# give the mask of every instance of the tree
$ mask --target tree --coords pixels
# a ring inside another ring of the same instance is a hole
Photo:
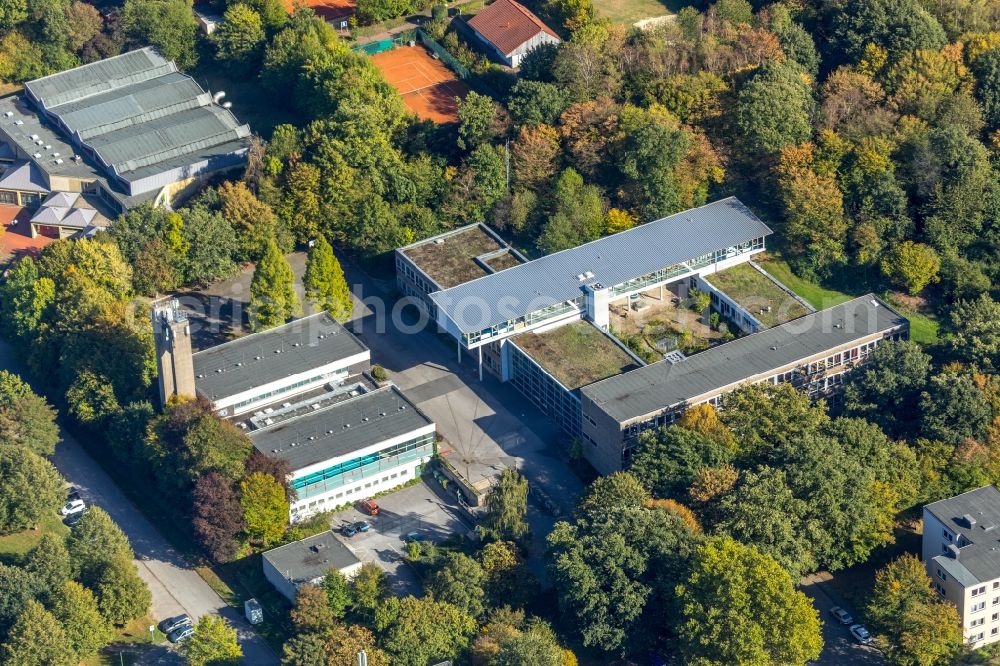
[[[6,31],[12,29],[18,24],[26,20],[28,15],[26,0],[4,0],[0,5],[0,28]]]
[[[963,643],[962,625],[955,606],[940,598],[932,589],[923,563],[914,555],[904,554],[876,573],[875,587],[870,599],[866,614],[873,626],[873,630],[883,638],[888,648],[888,656],[893,663],[903,665],[934,666],[948,664],[961,652]]]
[[[278,540],[284,532],[288,522],[289,507],[283,486],[268,474],[256,472],[247,476],[240,484],[241,493],[240,497],[246,529],[251,538],[267,546]]]
[[[649,493],[636,476],[630,472],[616,472],[610,475],[599,477],[592,482],[578,502],[576,512],[580,514],[605,513],[611,510],[639,506],[649,498]]]
[[[593,22],[597,16],[592,0],[546,0],[541,7],[544,12],[553,22],[562,26],[566,31],[574,32]]]
[[[918,408],[920,431],[923,436],[956,445],[966,438],[980,439],[991,421],[993,412],[989,402],[969,376],[946,372],[930,377],[926,390],[921,393]]]
[[[329,569],[325,575],[321,586],[327,597],[327,602],[332,614],[335,619],[343,619],[347,610],[351,604],[351,597],[350,584],[341,572],[336,569]]]
[[[0,533],[9,533],[37,525],[42,518],[57,511],[65,499],[62,478],[50,462],[28,449],[8,444],[0,444]]]
[[[486,496],[484,505],[485,511],[479,525],[480,532],[487,537],[498,541],[521,540],[530,532],[525,518],[527,511],[528,481],[515,469],[505,468]]]
[[[273,239],[267,242],[265,251],[254,272],[250,288],[250,318],[251,328],[255,331],[265,330],[283,324],[299,311],[299,303],[294,288],[294,272]]]
[[[371,631],[362,626],[337,623],[323,632],[300,634],[285,643],[282,662],[283,666],[310,666],[342,664],[353,664],[356,660],[357,655],[362,649],[366,652],[369,666],[389,666],[389,660],[385,653],[375,646],[375,638]]]
[[[343,322],[350,318],[353,308],[353,301],[342,269],[328,241],[321,235],[316,238],[308,255],[305,274],[303,280],[307,297],[313,300],[339,322]]]
[[[196,45],[198,25],[193,14],[191,0],[126,0],[122,8],[121,26],[128,43],[137,47],[152,45],[169,60],[174,60],[180,69],[189,69],[197,63]]]
[[[901,437],[915,432],[917,424],[910,416],[917,413],[919,398],[927,383],[931,368],[931,360],[918,344],[911,341],[894,342],[884,342],[878,345],[864,368],[849,374],[845,394],[845,407],[847,414],[863,418],[878,425],[891,437]]]
[[[182,210],[184,242],[189,248],[180,264],[181,272],[185,283],[206,284],[230,276],[236,272],[236,265],[234,259],[238,252],[238,241],[235,230],[228,220],[220,212],[212,212],[203,206],[195,205]]]
[[[851,62],[859,62],[866,54],[866,48],[871,44],[885,50],[891,61],[918,49],[938,49],[946,43],[945,33],[935,18],[923,8],[917,0],[848,0],[829,10],[833,29],[830,52],[843,54]]]
[[[497,607],[505,605],[517,608],[527,606],[538,591],[538,585],[534,577],[524,566],[516,544],[508,541],[496,541],[485,544],[477,557],[485,576],[485,587],[488,606]]]
[[[517,125],[536,125],[540,124],[555,125],[558,118],[568,105],[570,101],[566,92],[561,88],[554,84],[524,79],[519,79],[511,89],[507,102],[507,108]]]
[[[296,592],[295,605],[291,612],[291,620],[297,632],[302,633],[321,632],[333,626],[335,619],[328,602],[325,591],[316,585],[308,584],[300,586]]]
[[[811,135],[810,115],[813,108],[813,100],[809,85],[803,81],[803,73],[796,64],[768,62],[756,72],[738,93],[735,115],[736,126],[751,154],[758,156],[774,155],[785,146],[805,142]]]
[[[457,113],[459,120],[457,145],[460,149],[471,150],[483,144],[491,142],[497,135],[499,118],[501,111],[496,103],[490,97],[471,91],[465,97],[459,101]]]
[[[388,585],[384,570],[375,563],[365,563],[350,582],[350,589],[353,608],[361,616],[371,620],[374,616],[376,610],[388,594]]]
[[[715,407],[708,403],[704,403],[687,409],[677,421],[676,425],[699,434],[708,439],[731,450],[736,449],[736,443],[733,434],[721,420]]]
[[[211,35],[212,40],[215,44],[219,59],[239,70],[251,64],[258,55],[266,38],[261,17],[255,10],[243,3],[235,3],[226,9],[221,23]]]
[[[537,241],[538,246],[547,253],[551,253],[570,248],[598,238],[603,230],[604,224],[603,202],[599,190],[596,186],[584,184],[582,176],[569,166],[562,171],[556,180],[553,195],[553,212]]]
[[[787,382],[776,386],[769,384],[747,385],[726,395],[723,404],[722,419],[733,433],[738,443],[738,458],[747,461],[765,460],[771,451],[780,448],[790,448],[791,444],[801,437],[818,430],[829,421],[824,405],[814,403],[808,396],[797,390]]]
[[[941,264],[940,258],[932,247],[907,240],[896,246],[890,254],[881,261],[882,272],[891,280],[898,285],[904,287],[912,296],[920,293],[928,284],[938,281]]]
[[[555,173],[560,152],[560,135],[556,129],[547,125],[542,124],[535,126],[522,126],[511,148],[515,179],[518,186],[531,189],[537,189],[548,182]]]
[[[976,82],[975,93],[981,107],[988,126],[992,128],[1000,128],[1000,44],[981,55],[973,61],[972,67]]]
[[[377,610],[374,627],[381,637],[381,644],[390,657],[394,666],[420,666],[457,657],[476,630],[476,622],[470,615],[455,606],[426,597],[420,599],[410,596],[400,599],[392,596]]]
[[[91,591],[74,581],[67,580],[51,594],[51,605],[52,613],[62,626],[66,634],[67,641],[78,661],[86,659],[96,654],[115,639],[115,634],[112,624],[101,615],[98,608],[97,599]]]
[[[101,14],[92,4],[76,0],[65,10],[68,26],[68,40],[67,47],[72,53],[77,53],[89,42],[100,34],[104,26],[104,20]]]
[[[29,573],[21,568],[0,563],[0,636],[6,636],[19,615],[23,612],[27,604],[35,598],[35,581]]]
[[[483,569],[477,561],[462,553],[449,553],[441,567],[435,571],[428,582],[427,590],[436,600],[450,603],[475,618],[482,616],[485,611],[485,592],[484,587],[486,579]]]
[[[818,613],[804,594],[796,590],[792,580],[773,560],[754,549],[727,538],[712,538],[697,548],[686,581],[677,587],[681,610],[677,628],[680,650],[684,663],[719,664],[760,664],[767,663],[802,664],[819,656],[823,643]]]
[[[67,539],[67,548],[70,554],[76,578],[89,587],[94,587],[106,565],[115,560],[131,560],[134,555],[126,536],[105,511],[99,507],[91,507],[74,527]]]
[[[40,276],[38,264],[31,256],[20,259],[8,272],[8,277],[0,286],[0,313],[3,319],[0,325],[5,334],[23,340],[35,335],[48,305],[55,299],[55,287],[53,279]]]
[[[24,82],[52,73],[47,64],[43,61],[44,55],[42,50],[37,44],[30,41],[18,30],[12,30],[0,39],[0,79],[10,82]]]
[[[35,587],[43,596],[50,595],[60,588],[66,581],[70,580],[72,571],[69,553],[63,539],[52,534],[43,534],[36,546],[27,554],[23,567],[34,579]]]
[[[732,450],[691,430],[675,426],[643,432],[639,438],[630,470],[655,498],[682,498],[702,468],[717,467],[732,460]]]
[[[961,301],[954,305],[951,312],[951,324],[954,331],[951,348],[956,356],[984,371],[995,372],[1000,369],[1000,305],[987,294],[981,294],[977,300]]]
[[[10,666],[73,666],[76,662],[75,656],[65,633],[56,618],[39,603],[35,601],[29,601],[8,634],[6,642],[0,648],[0,662]]]
[[[194,634],[182,644],[182,652],[190,666],[234,666],[242,661],[243,653],[237,639],[237,631],[224,618],[211,614],[204,614],[194,628]]]
[[[17,375],[4,370],[0,372],[0,444],[13,444],[26,447],[41,455],[50,455],[54,453],[56,445],[60,439],[55,410],[44,398],[34,393],[29,385]]]
[[[217,472],[210,472],[199,477],[196,481],[192,497],[192,507],[194,515],[192,522],[195,534],[201,544],[216,561],[223,562],[231,561],[238,553],[240,546],[238,536],[244,528],[243,510],[238,498],[230,482]]]
[[[499,650],[491,662],[491,666],[565,666],[564,652],[557,640],[555,634],[549,626],[541,622],[532,622],[526,629],[500,642]]]
[[[136,618],[142,617],[149,612],[152,600],[151,592],[145,583],[139,576],[134,564],[124,556],[118,555],[105,565],[98,578],[96,588],[98,599],[98,607],[103,617],[113,624],[121,626]]]
[[[257,198],[247,187],[245,183],[227,181],[219,187],[218,192],[222,215],[236,233],[236,249],[235,258],[240,261],[257,261],[264,255],[270,239],[279,238],[279,248],[285,244],[280,241],[279,221],[271,207]]]

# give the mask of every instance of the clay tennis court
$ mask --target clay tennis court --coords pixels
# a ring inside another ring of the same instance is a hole
[[[434,58],[423,46],[403,46],[372,56],[372,61],[382,72],[387,80],[399,93],[405,105],[421,119],[439,123],[458,121],[456,97],[463,98],[469,91],[468,86],[462,82],[439,60]]]

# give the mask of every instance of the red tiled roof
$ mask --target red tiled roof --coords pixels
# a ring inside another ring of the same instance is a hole
[[[527,8],[513,0],[497,0],[469,20],[468,24],[487,40],[508,56],[523,44],[542,32],[546,33],[558,39],[558,35]]]

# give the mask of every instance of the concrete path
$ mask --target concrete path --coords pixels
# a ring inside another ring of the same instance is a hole
[[[65,429],[61,429],[61,440],[52,461],[67,480],[79,488],[84,500],[107,511],[128,537],[136,555],[135,563],[142,578],[149,586],[153,596],[152,614],[157,621],[184,612],[196,619],[207,613],[216,613],[228,619],[237,629],[244,654],[244,663],[267,666],[279,664],[278,658],[236,610],[229,607],[208,585],[131,502],[97,463]],[[27,379],[16,352],[9,343],[0,340],[0,368],[20,374]]]

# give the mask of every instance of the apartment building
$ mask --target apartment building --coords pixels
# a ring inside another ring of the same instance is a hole
[[[935,590],[958,608],[966,643],[975,650],[1000,640],[1000,528],[1000,492],[993,484],[927,505],[923,510],[923,526],[922,557]]]

